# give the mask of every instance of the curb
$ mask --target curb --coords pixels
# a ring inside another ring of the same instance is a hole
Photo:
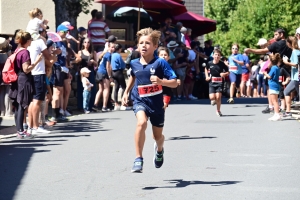
[[[14,126],[10,126],[12,127],[8,127],[0,130],[0,140],[2,139],[13,138],[11,137],[16,137],[16,127]]]

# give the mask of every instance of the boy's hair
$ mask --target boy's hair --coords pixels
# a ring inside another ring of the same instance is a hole
[[[285,40],[293,47],[291,48],[298,49],[299,49],[298,42],[298,41],[297,37],[291,36],[290,36]]]
[[[218,49],[214,49],[213,52],[213,54],[218,53],[221,57],[222,55],[222,54],[220,50]]]
[[[277,65],[280,61],[281,63],[281,58],[279,53],[275,53],[277,54],[269,54],[270,60],[273,65]]]
[[[32,9],[34,10],[29,11],[29,15],[31,19],[35,18],[42,14],[42,13],[41,9],[37,8]]]
[[[165,51],[168,55],[169,56],[170,56],[169,53],[168,49],[165,47],[159,47],[157,51],[158,56],[160,52],[161,51]]]
[[[161,32],[156,30],[154,30],[151,28],[143,28],[145,29],[140,29],[142,30],[138,31],[136,35],[137,35],[138,43],[140,39],[143,36],[150,36],[151,40],[152,38],[152,42],[154,45],[158,45],[159,40],[161,36]]]

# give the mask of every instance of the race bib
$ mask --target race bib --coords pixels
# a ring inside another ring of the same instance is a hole
[[[283,82],[283,76],[279,76],[279,82]]]
[[[211,79],[213,83],[222,83],[223,79],[220,77],[212,77]]]
[[[238,70],[238,67],[236,66],[229,66],[229,70]]]
[[[138,86],[138,90],[140,98],[141,97],[145,97],[154,96],[162,93],[162,86],[160,85],[148,84],[150,85],[142,85]]]

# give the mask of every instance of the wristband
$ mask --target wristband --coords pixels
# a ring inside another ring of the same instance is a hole
[[[169,103],[171,99],[171,97],[169,96],[165,96],[167,95],[163,96],[163,102],[167,104],[169,104]]]

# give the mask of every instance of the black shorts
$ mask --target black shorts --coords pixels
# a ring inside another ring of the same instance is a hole
[[[60,67],[55,67],[53,75],[54,76],[53,81],[53,86],[62,87],[64,86],[64,80],[69,77],[67,75],[66,73],[61,71]]]
[[[108,74],[103,74],[99,72],[97,72],[96,76],[95,79],[96,77],[96,82],[100,82],[104,80],[105,79],[109,79]]]
[[[279,97],[278,95],[279,99],[285,99],[284,90],[284,88],[281,84],[281,88],[279,92]]]
[[[209,86],[209,94],[222,93],[223,91],[223,85],[214,86],[210,85]]]
[[[47,92],[46,79],[46,75],[44,74],[40,74],[42,75],[33,75],[33,81],[34,85],[33,89],[34,87],[33,99],[40,100],[40,101],[44,101],[45,100],[46,90]]]
[[[147,107],[140,103],[136,104],[133,105],[133,110],[135,114],[139,111],[144,111],[147,117],[150,118],[150,121],[153,126],[159,127],[163,127],[164,126],[164,122],[165,116],[163,112],[162,114],[152,113],[152,114],[148,112]]]

